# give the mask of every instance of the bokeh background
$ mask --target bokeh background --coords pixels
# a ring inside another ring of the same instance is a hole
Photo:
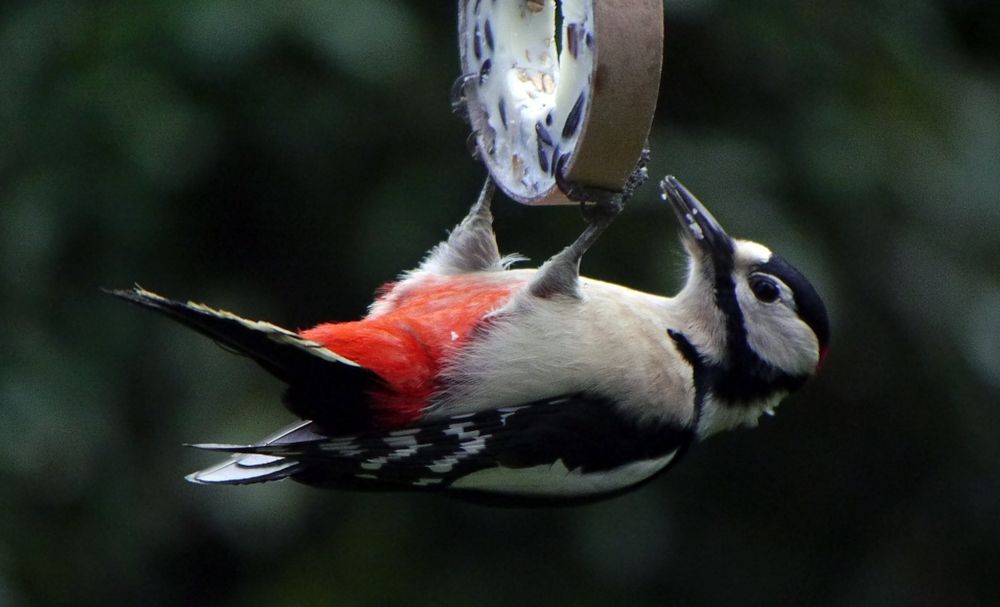
[[[928,1],[688,0],[666,1],[666,63],[652,143],[652,175],[676,174],[707,203],[732,233],[768,243],[806,271],[826,297],[834,323],[834,343],[824,373],[755,430],[722,434],[693,450],[683,465],[640,491],[610,502],[571,509],[490,509],[435,497],[324,492],[287,483],[245,488],[205,488],[184,483],[182,475],[215,460],[181,446],[184,441],[247,441],[291,420],[279,404],[280,386],[263,371],[184,329],[101,294],[99,287],[142,286],[297,328],[362,315],[374,289],[414,263],[465,213],[485,173],[466,153],[466,127],[450,113],[448,90],[458,73],[453,2],[362,0],[268,2],[225,0],[151,2],[30,0],[0,6],[0,601],[0,606],[579,605],[996,605],[1000,594],[1000,73],[1000,4],[989,0]],[[648,185],[583,263],[586,274],[663,294],[678,289],[683,263],[671,215]],[[575,236],[584,224],[575,208],[524,208],[505,199],[495,204],[502,248],[542,261]]]

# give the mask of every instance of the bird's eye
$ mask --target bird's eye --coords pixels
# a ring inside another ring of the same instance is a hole
[[[758,300],[767,303],[775,302],[779,297],[780,293],[778,286],[770,279],[758,276],[756,277],[751,277],[749,284],[752,291]]]

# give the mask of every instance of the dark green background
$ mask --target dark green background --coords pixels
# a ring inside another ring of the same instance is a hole
[[[262,371],[200,337],[102,294],[97,288],[140,284],[178,298],[191,298],[294,328],[362,315],[374,289],[417,261],[465,213],[485,173],[465,152],[466,128],[450,114],[448,88],[458,73],[453,2],[358,0],[270,2],[62,2],[37,0],[0,6],[0,575],[0,605],[268,605],[860,605],[993,605],[1000,594],[1000,113],[1000,3],[981,1],[668,1],[666,64],[652,143],[654,178],[673,172],[707,203],[731,233],[767,243],[805,270],[827,299],[835,337],[825,372],[757,429],[723,434],[692,450],[684,465],[634,494],[603,504],[566,510],[496,510],[431,497],[324,492],[286,483],[240,489],[187,485],[181,476],[214,458],[182,447],[184,441],[255,439],[291,419],[279,404],[280,386]],[[584,262],[585,273],[661,294],[677,290],[684,265],[670,213],[647,185]],[[574,237],[583,225],[575,208],[525,208],[504,199],[496,203],[501,248],[542,261]]]

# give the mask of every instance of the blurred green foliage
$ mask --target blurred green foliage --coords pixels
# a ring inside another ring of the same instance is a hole
[[[133,283],[295,327],[361,315],[375,288],[418,261],[476,196],[484,170],[465,153],[466,128],[450,114],[448,89],[458,73],[453,2],[362,0],[268,2],[224,0],[142,2],[33,0],[0,6],[0,522],[0,605],[581,605],[987,605],[1000,596],[996,565],[1000,548],[1000,4],[986,0],[937,1],[691,0],[668,1],[666,64],[652,143],[654,177],[673,172],[706,201],[730,232],[770,244],[812,276],[831,307],[836,338],[824,373],[755,431],[729,433],[693,450],[684,465],[637,493],[603,504],[567,510],[493,510],[432,497],[321,492],[288,483],[248,488],[203,488],[183,483],[181,475],[213,460],[180,447],[185,440],[250,440],[291,419],[278,404],[280,386],[260,370],[194,335],[99,293]],[[682,259],[670,216],[648,186],[585,261],[586,273],[648,290],[669,293],[679,285]],[[572,239],[582,224],[573,208],[528,208],[497,201],[502,248],[542,260]]]

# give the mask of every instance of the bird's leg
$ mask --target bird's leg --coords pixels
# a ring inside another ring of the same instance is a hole
[[[581,187],[566,183],[557,170],[559,186],[571,199],[579,200],[581,204],[581,211],[588,223],[582,234],[570,245],[547,261],[539,270],[529,288],[530,293],[536,297],[547,298],[559,295],[579,297],[579,267],[582,257],[598,239],[623,209],[625,202],[633,196],[636,189],[649,178],[646,166],[649,159],[649,150],[644,148],[636,167],[627,180],[621,192],[612,192]]]
[[[623,203],[620,196],[615,196],[605,202],[593,204],[583,208],[589,222],[583,232],[572,244],[565,248],[542,265],[529,288],[531,295],[542,298],[549,298],[560,295],[579,297],[579,266],[583,255],[597,240],[623,208]]]
[[[457,225],[446,240],[435,247],[424,261],[422,267],[443,274],[457,274],[480,271],[499,271],[503,267],[492,225],[491,203],[495,192],[495,184],[488,174],[478,200],[473,204],[465,218]]]
[[[460,241],[472,239],[489,240],[483,246],[490,248],[499,256],[492,226],[493,220],[491,209],[496,187],[491,175],[487,174],[483,187],[477,200],[472,206],[466,216],[449,237],[448,242],[453,246],[460,246]]]

